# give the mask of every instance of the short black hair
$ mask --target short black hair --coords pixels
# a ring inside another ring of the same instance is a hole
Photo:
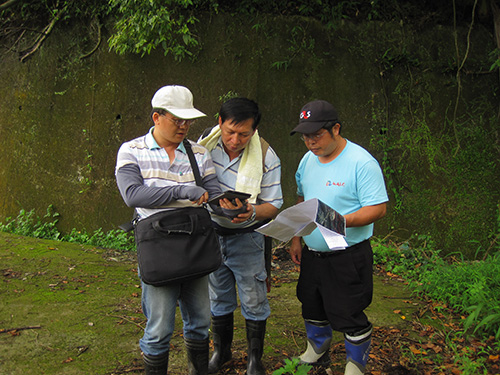
[[[253,119],[252,127],[254,131],[257,127],[261,118],[261,114],[258,106],[256,102],[251,99],[240,97],[230,99],[223,103],[220,109],[219,113],[222,123],[228,120],[232,120],[233,123],[238,124],[244,121],[249,119]]]
[[[168,112],[168,111],[162,108],[154,108],[151,110],[150,117],[151,119],[152,117],[155,112],[159,114],[159,115],[163,115],[163,116],[167,114]]]
[[[333,137],[333,133],[332,128],[337,124],[339,124],[339,135],[340,135],[342,127],[342,124],[338,121],[334,122],[332,122],[322,127],[329,132],[332,137]]]

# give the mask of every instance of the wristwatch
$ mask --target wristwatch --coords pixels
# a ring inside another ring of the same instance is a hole
[[[245,221],[251,222],[255,220],[256,216],[256,209],[254,205],[251,205],[253,210],[253,211],[252,215]]]

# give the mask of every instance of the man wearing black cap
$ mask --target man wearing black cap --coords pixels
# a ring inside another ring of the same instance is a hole
[[[292,260],[301,267],[297,290],[297,296],[300,301],[307,334],[307,349],[300,357],[301,362],[316,365],[328,365],[330,361],[329,348],[332,336],[332,328],[344,334],[347,359],[345,375],[358,375],[364,373],[371,344],[372,325],[363,311],[371,304],[373,287],[372,271],[373,255],[369,239],[373,233],[373,223],[384,216],[388,199],[382,172],[378,162],[364,149],[341,136],[341,125],[336,111],[330,103],[317,99],[305,105],[301,110],[299,123],[290,134],[300,133],[309,151],[303,156],[296,173],[298,203],[315,197],[345,216],[346,226],[346,240],[349,246],[344,250],[331,251],[318,229],[303,238],[306,245],[301,244],[301,237],[293,238],[290,250]]]

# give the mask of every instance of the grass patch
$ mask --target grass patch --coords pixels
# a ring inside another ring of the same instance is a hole
[[[36,218],[32,212],[21,211],[18,217],[0,225],[0,230],[7,230],[13,233],[0,232],[0,254],[2,282],[0,290],[0,366],[2,373],[14,375],[27,373],[64,374],[106,374],[141,373],[142,365],[138,341],[142,335],[145,321],[140,304],[141,293],[137,276],[135,252],[130,250],[133,237],[119,233],[97,231],[91,235],[73,230],[71,236],[64,236],[55,229],[56,215],[49,210],[43,219]],[[374,339],[369,369],[374,373],[392,373],[408,371],[412,373],[446,373],[479,374],[500,373],[499,337],[500,327],[500,254],[494,245],[480,261],[465,261],[455,256],[441,257],[428,236],[415,236],[412,241],[400,244],[373,241],[376,269],[373,302],[366,312],[374,325]],[[295,373],[306,371],[290,359],[299,355],[306,346],[306,335],[295,290],[299,270],[290,260],[285,248],[281,246],[274,249],[273,287],[268,295],[272,312],[267,327],[263,360],[269,372]],[[244,374],[246,366],[246,336],[244,319],[238,309],[235,315],[233,359],[219,374]],[[171,341],[170,374],[187,374],[185,354],[180,317],[177,313],[177,328]],[[329,374],[342,374],[345,355],[342,334],[334,333],[332,345],[332,364]],[[325,375],[324,371],[313,369],[308,374]]]
[[[121,253],[64,242],[29,238],[12,234],[0,233],[0,259],[3,277],[1,289],[2,306],[0,310],[0,366],[5,374],[43,373],[48,374],[102,374],[111,372],[122,361],[129,362],[137,358],[137,340],[142,330],[135,324],[124,324],[128,321],[140,323],[143,319],[139,306],[140,294],[133,258],[125,257]]]
[[[2,373],[13,375],[30,373],[45,374],[104,374],[142,373],[142,364],[138,341],[142,336],[145,319],[141,311],[139,282],[136,272],[135,253],[106,249],[66,242],[33,238],[0,232],[0,256],[2,281],[0,291],[2,302],[0,309],[0,367]],[[282,367],[285,359],[297,356],[305,349],[305,331],[295,290],[298,273],[292,267],[288,270],[276,268],[269,297],[272,313],[267,326],[264,355],[264,361],[269,373]],[[410,327],[409,322],[403,320],[393,310],[404,310],[409,292],[396,281],[377,277],[375,302],[369,313],[376,326]],[[244,319],[238,309],[235,315],[235,331],[233,349],[233,361],[220,373],[231,374],[243,374],[246,367],[246,336]],[[170,374],[187,374],[186,357],[181,330],[182,325],[178,312],[175,333],[172,339]],[[343,366],[344,353],[337,353],[335,361],[339,367]],[[335,332],[334,343],[342,343],[343,337]],[[413,313],[418,309],[412,304]]]

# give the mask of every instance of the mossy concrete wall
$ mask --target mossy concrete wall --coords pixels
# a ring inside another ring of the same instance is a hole
[[[343,136],[366,147],[380,160],[383,156],[371,143],[372,138],[384,131],[374,114],[390,117],[401,99],[396,90],[402,82],[418,86],[406,67],[416,61],[400,61],[405,56],[411,56],[431,67],[420,75],[430,82],[428,94],[433,96],[431,126],[440,129],[457,95],[455,76],[450,65],[455,55],[453,30],[437,26],[420,30],[409,30],[402,24],[344,24],[335,30],[327,30],[314,21],[301,18],[262,18],[259,25],[242,19],[202,16],[199,31],[203,47],[195,60],[179,62],[159,51],[147,56],[119,56],[109,51],[105,39],[93,56],[81,60],[73,50],[83,31],[78,28],[55,31],[34,56],[22,64],[14,53],[1,55],[0,76],[0,220],[17,214],[21,208],[34,209],[41,217],[50,204],[60,215],[60,229],[112,229],[130,218],[131,210],[125,206],[116,188],[114,173],[116,153],[121,143],[147,132],[150,126],[150,99],[158,88],[169,83],[188,86],[194,94],[195,106],[209,115],[195,124],[190,131],[190,139],[196,139],[203,129],[214,124],[220,104],[219,97],[230,91],[255,99],[260,105],[263,115],[260,131],[282,159],[285,206],[295,203],[295,170],[306,148],[298,136],[290,137],[289,132],[297,122],[300,108],[311,99],[329,100],[338,108],[343,125]],[[494,87],[498,84],[496,75],[484,74],[462,79],[462,100],[486,93],[486,106],[497,106]],[[471,55],[484,56],[494,49],[493,37],[485,30],[474,30]],[[391,230],[387,219],[377,226],[382,233]],[[465,44],[467,30],[459,30],[460,46]],[[412,231],[411,223],[406,223],[408,231]]]

